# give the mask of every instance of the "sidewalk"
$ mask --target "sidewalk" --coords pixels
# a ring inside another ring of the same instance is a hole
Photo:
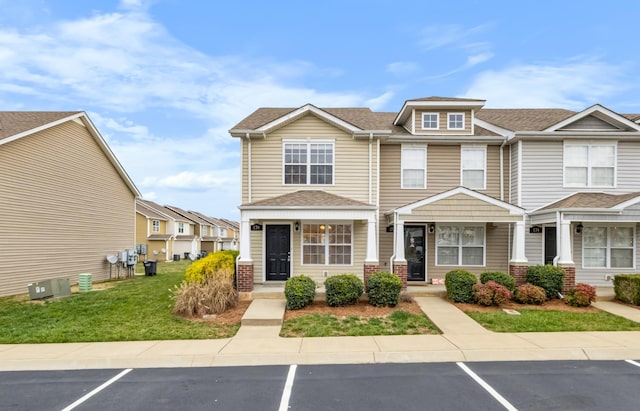
[[[0,371],[108,368],[137,368],[296,364],[335,364],[358,363],[481,361],[576,360],[611,360],[640,359],[640,332],[574,332],[552,333],[493,333],[481,327],[462,312],[439,296],[425,294],[414,298],[424,312],[444,333],[440,335],[298,338],[282,338],[278,336],[286,302],[278,298],[254,299],[236,336],[228,339],[49,344],[0,345]],[[640,322],[640,310],[608,301],[603,297],[595,305],[599,308]]]

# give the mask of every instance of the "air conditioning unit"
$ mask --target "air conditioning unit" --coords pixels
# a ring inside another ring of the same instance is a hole
[[[28,289],[31,300],[54,297],[63,297],[71,295],[69,279],[50,279],[28,284]]]

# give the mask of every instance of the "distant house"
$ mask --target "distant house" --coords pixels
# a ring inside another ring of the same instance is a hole
[[[81,273],[91,273],[94,281],[109,279],[110,266],[105,256],[135,247],[135,200],[140,193],[101,135],[84,112],[0,112],[0,296],[27,292],[28,283],[54,278],[69,278],[73,284]]]
[[[136,200],[136,248],[143,259],[157,259],[166,260],[171,258],[171,255],[173,235],[169,232],[169,225],[170,217],[152,208],[142,199]]]

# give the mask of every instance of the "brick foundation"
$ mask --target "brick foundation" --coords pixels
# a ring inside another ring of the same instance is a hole
[[[515,265],[509,265],[509,274],[515,279],[516,285],[517,286],[524,284],[527,281],[525,280],[528,267],[527,265],[519,265],[513,264]]]
[[[363,278],[365,290],[366,290],[368,277],[372,274],[378,273],[379,269],[379,265],[375,264],[366,264],[365,262],[364,267],[364,274]]]
[[[403,287],[402,285],[402,290],[406,292],[407,286],[407,264],[405,263],[395,263],[394,261],[393,266],[393,273],[397,275],[402,281]]]
[[[254,280],[253,276],[254,272],[253,268],[253,263],[238,263],[237,272],[237,291],[241,293],[244,292],[252,292],[254,287],[253,286]]]
[[[565,272],[563,291],[561,291],[565,294],[571,289],[575,287],[576,282],[575,281],[575,266],[571,265],[565,265],[567,266],[561,265],[563,266],[560,266]]]

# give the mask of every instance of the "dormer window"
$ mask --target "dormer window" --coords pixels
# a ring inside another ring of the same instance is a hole
[[[439,129],[439,113],[423,113],[422,116],[422,128],[426,130],[435,130]]]
[[[448,116],[448,129],[453,130],[463,130],[464,128],[465,117],[464,113],[449,113]]]

